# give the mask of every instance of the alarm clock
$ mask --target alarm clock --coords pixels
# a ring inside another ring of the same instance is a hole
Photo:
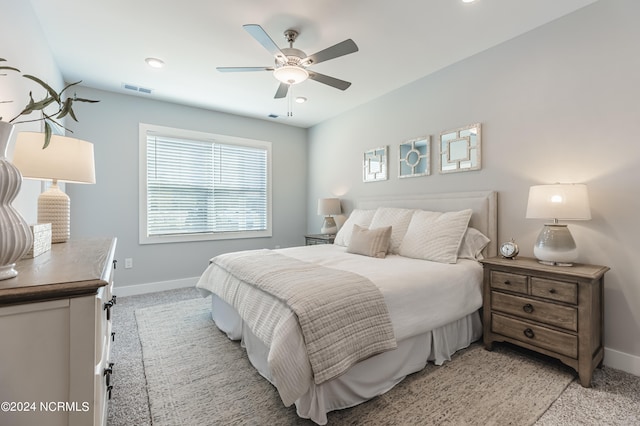
[[[515,243],[513,239],[511,241],[507,242],[501,244],[499,250],[500,254],[505,258],[512,259],[516,257],[518,255],[519,251],[518,245]]]

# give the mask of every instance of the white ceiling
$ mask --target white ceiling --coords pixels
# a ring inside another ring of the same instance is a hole
[[[597,0],[480,0],[467,4],[458,0],[183,0],[30,0],[37,15],[56,61],[67,82],[82,80],[85,86],[280,122],[301,127],[309,127],[373,99],[454,63],[592,3]],[[307,103],[293,106],[293,117],[287,117],[287,99],[273,99],[278,83],[270,72],[244,73],[221,73],[215,70],[219,66],[273,66],[273,57],[242,28],[242,24],[260,24],[280,47],[288,47],[283,34],[289,27],[298,30],[300,34],[294,46],[309,55],[349,38],[353,39],[359,47],[358,52],[318,64],[311,69],[353,83],[345,92],[310,80],[293,87],[293,95],[309,98]],[[163,69],[150,69],[143,60],[148,57],[159,57],[167,63]],[[153,89],[152,95],[144,95],[124,89],[123,83]],[[278,119],[266,118],[270,114],[278,114]]]

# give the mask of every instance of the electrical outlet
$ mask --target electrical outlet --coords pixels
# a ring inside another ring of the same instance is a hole
[[[128,269],[133,268],[133,259],[131,258],[125,258],[125,269]]]

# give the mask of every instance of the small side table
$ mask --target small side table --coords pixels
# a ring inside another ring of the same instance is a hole
[[[333,244],[336,234],[312,234],[310,235],[305,235],[305,245],[316,245],[329,244]]]
[[[582,386],[590,387],[593,369],[602,363],[604,352],[604,274],[610,269],[605,266],[582,264],[575,264],[569,267],[544,265],[531,258],[506,259],[496,257],[482,260],[484,268],[484,345],[490,350],[494,342],[508,342],[558,359],[578,372]]]

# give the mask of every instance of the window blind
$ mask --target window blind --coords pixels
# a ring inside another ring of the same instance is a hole
[[[161,236],[258,231],[268,230],[268,171],[267,150],[263,148],[189,139],[176,138],[147,134],[147,236]]]

